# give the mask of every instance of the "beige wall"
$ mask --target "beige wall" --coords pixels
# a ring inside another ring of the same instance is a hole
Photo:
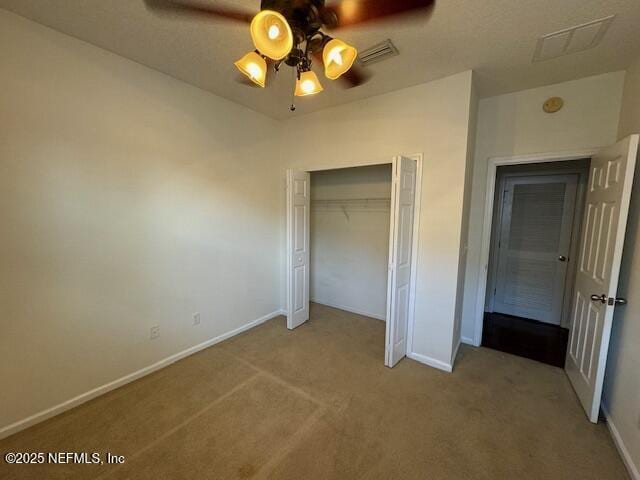
[[[400,154],[424,153],[417,280],[414,340],[411,350],[423,360],[445,368],[451,364],[452,348],[455,325],[455,311],[463,215],[464,180],[465,176],[471,103],[472,72],[465,72],[447,78],[295,118],[285,123],[285,131],[305,147],[285,152],[286,166],[299,169],[321,169],[387,162],[394,156]]]
[[[618,296],[628,299],[628,306],[617,308],[614,318],[612,336],[607,367],[603,402],[610,416],[609,420],[617,431],[635,471],[636,478],[640,478],[640,398],[640,161],[636,169],[623,256]],[[640,57],[628,70],[625,82],[619,133],[619,139],[633,133],[640,133]]]
[[[474,338],[478,283],[482,270],[480,253],[483,228],[488,159],[492,157],[579,150],[609,145],[616,142],[624,78],[624,72],[616,72],[485,99],[479,102],[473,176],[471,208],[468,241],[469,246],[464,294],[462,337],[464,342],[472,343]],[[550,96],[561,96],[565,102],[564,108],[558,113],[550,115],[543,112],[542,105]]]
[[[310,297],[311,301],[384,320],[386,315],[386,304],[389,248],[392,164],[313,172],[311,176],[311,216]],[[341,204],[332,203],[340,200],[348,200]]]
[[[280,123],[107,52],[0,10],[0,55],[3,73],[0,77],[0,265],[0,428],[280,309],[279,284],[280,258],[283,178],[278,168]],[[161,338],[151,341],[148,337],[152,325],[160,325]],[[201,312],[202,324],[192,327],[192,313]]]

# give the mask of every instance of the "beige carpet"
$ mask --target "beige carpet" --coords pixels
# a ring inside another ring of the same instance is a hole
[[[54,451],[109,452],[127,457],[124,465],[61,465],[9,466],[0,460],[0,479],[247,479],[414,479],[607,480],[628,478],[605,425],[590,425],[561,369],[486,349],[462,348],[453,374],[444,373],[406,359],[392,370],[383,367],[384,322],[313,304],[310,322],[290,333],[281,317],[59,416],[0,442],[0,451]]]

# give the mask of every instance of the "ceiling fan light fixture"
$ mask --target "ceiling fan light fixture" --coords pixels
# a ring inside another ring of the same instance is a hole
[[[293,34],[290,26],[284,16],[278,12],[270,10],[261,10],[253,19],[251,23],[250,30],[251,36],[256,49],[264,55],[274,60],[282,60],[288,55],[293,47]]]
[[[314,72],[309,70],[300,73],[299,78],[297,79],[295,91],[295,96],[299,97],[312,95],[322,92],[323,88],[317,76]]]
[[[360,68],[366,66],[367,54],[369,63],[381,60],[387,52],[398,53],[388,40],[384,46],[376,46],[365,52],[359,52],[353,47],[326,34],[326,29],[346,28],[383,20],[403,14],[426,13],[434,8],[436,0],[261,0],[258,14],[242,5],[235,6],[228,2],[217,2],[210,0],[136,0],[144,3],[147,9],[161,15],[181,16],[185,18],[194,17],[204,20],[220,19],[248,26],[255,50],[236,61],[235,65],[250,81],[240,78],[242,84],[252,83],[265,88],[267,78],[277,74],[283,65],[290,67],[297,76],[295,94],[299,96],[311,95],[321,92],[323,88],[315,74],[311,73],[312,62],[324,62],[323,68],[326,77],[332,80],[340,79],[340,84],[345,88],[353,88],[365,84],[370,76]],[[267,65],[273,59],[273,65]],[[272,67],[273,73],[267,73]]]
[[[235,66],[255,84],[263,88],[265,87],[267,68],[266,60],[256,52],[249,52],[239,60],[235,62]]]
[[[335,80],[348,71],[353,66],[358,54],[357,50],[353,47],[338,39],[331,39],[325,46],[323,50],[323,61],[325,69],[325,76],[330,79]]]

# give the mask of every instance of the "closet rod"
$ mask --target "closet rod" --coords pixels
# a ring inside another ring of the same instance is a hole
[[[310,203],[321,204],[334,204],[357,203],[363,203],[386,202],[390,202],[391,199],[388,197],[371,197],[369,198],[359,198],[337,199],[312,199]]]

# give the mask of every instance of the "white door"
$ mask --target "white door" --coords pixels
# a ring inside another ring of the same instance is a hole
[[[590,420],[595,423],[598,419],[608,349],[614,311],[621,259],[638,145],[638,135],[632,135],[612,146],[604,149],[592,158],[582,234],[580,240],[580,254],[571,313],[572,322],[565,368],[569,378]]]
[[[309,319],[309,237],[310,225],[309,221],[310,203],[310,173],[288,170],[287,175],[287,230],[288,234],[287,245],[287,290],[288,294],[287,327],[293,329],[301,325]]]
[[[504,185],[501,219],[498,234],[496,279],[493,302],[493,311],[553,324],[560,326],[573,226],[577,191],[578,175],[533,175],[510,177],[505,180]]]
[[[397,157],[394,162],[391,209],[392,213],[392,222],[390,236],[390,250],[389,261],[385,364],[389,367],[393,367],[406,355],[411,275],[411,258],[412,252],[417,164],[416,160],[403,157]]]

